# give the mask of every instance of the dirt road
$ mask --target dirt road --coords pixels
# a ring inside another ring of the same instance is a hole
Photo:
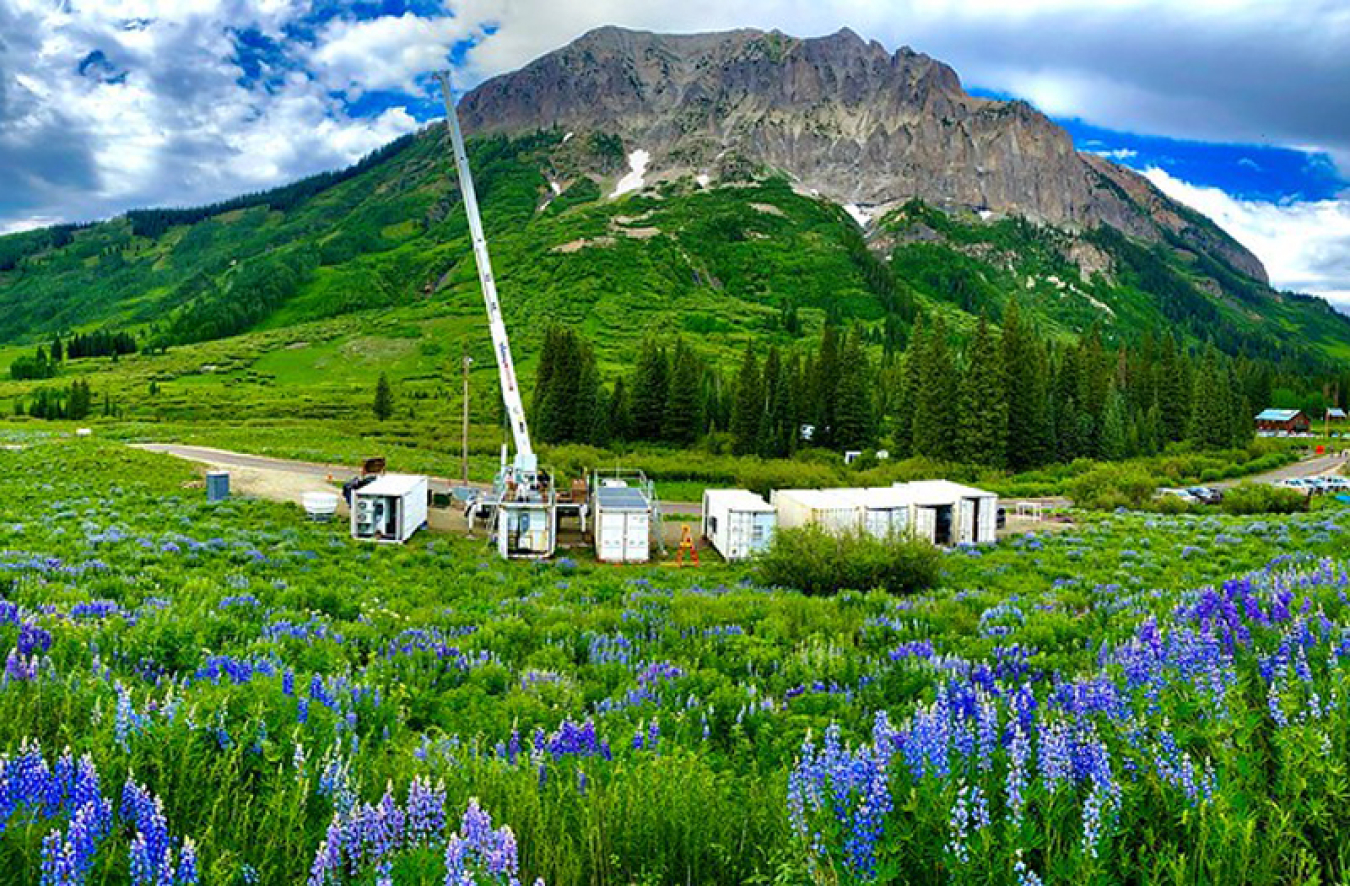
[[[330,481],[339,484],[357,473],[353,466],[289,460],[192,445],[149,443],[131,445],[142,450],[170,455],[230,472],[233,487],[243,493],[268,498],[300,502],[304,491],[333,490]],[[702,515],[700,503],[662,502],[662,512],[696,519]],[[454,488],[464,486],[461,481],[429,476],[429,486],[433,492],[448,493]],[[487,483],[469,483],[472,488],[483,490],[491,489]],[[245,488],[245,484],[253,485],[253,489]]]

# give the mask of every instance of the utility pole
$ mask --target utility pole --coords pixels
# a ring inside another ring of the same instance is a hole
[[[463,376],[463,406],[462,429],[462,475],[463,483],[467,487],[469,483],[469,453],[468,444],[469,434],[470,400],[469,372],[473,362],[472,357],[465,355],[462,360]]]

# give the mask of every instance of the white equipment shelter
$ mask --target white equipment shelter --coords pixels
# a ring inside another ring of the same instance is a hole
[[[428,511],[428,479],[424,476],[388,474],[363,487],[353,490],[351,506],[351,530],[353,539],[391,543],[404,543],[419,529],[427,525]]]
[[[912,498],[914,531],[919,537],[943,547],[959,544],[983,544],[996,542],[998,497],[993,493],[944,480],[928,480],[895,484]]]
[[[703,521],[702,534],[724,559],[729,561],[745,559],[768,549],[778,522],[775,508],[758,495],[746,490],[706,490],[703,497],[702,508]]]
[[[772,491],[771,501],[777,512],[779,527],[786,529],[797,528],[807,525],[817,525],[829,532],[841,532],[856,528],[861,524],[861,509],[853,494],[857,490],[786,489]]]
[[[595,491],[595,518],[594,523],[595,543],[598,560],[605,562],[647,562],[650,557],[651,504],[641,490],[627,486],[601,485]]]
[[[862,509],[862,526],[870,534],[879,538],[896,537],[910,532],[912,523],[913,497],[905,487],[894,486],[890,487],[874,487],[851,490]]]

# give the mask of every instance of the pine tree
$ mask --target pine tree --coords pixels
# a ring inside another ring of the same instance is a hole
[[[56,334],[51,344],[51,360],[55,363],[59,363],[65,360],[65,351],[61,337]]]
[[[632,440],[632,432],[630,406],[627,388],[623,378],[619,377],[615,380],[613,389],[608,399],[608,409],[607,413],[608,425],[606,435],[609,441],[616,442]]]
[[[653,338],[648,338],[644,343],[638,357],[630,392],[632,427],[632,438],[642,440],[660,440],[662,436],[662,425],[669,393],[669,361],[665,349]]]
[[[837,387],[840,376],[840,343],[837,327],[828,323],[823,331],[818,356],[811,381],[813,390],[813,422],[815,429],[812,441],[813,445],[827,448],[835,446],[834,431]]]
[[[1191,422],[1192,383],[1186,356],[1178,347],[1175,337],[1170,332],[1162,339],[1157,376],[1158,404],[1167,421],[1163,424],[1164,442],[1180,440],[1187,435]]]
[[[902,356],[897,377],[898,386],[894,396],[895,414],[893,438],[897,456],[905,459],[914,453],[914,413],[917,394],[920,384],[920,370],[926,346],[927,335],[922,318],[915,321],[908,347]]]
[[[701,377],[702,368],[697,356],[682,338],[676,341],[672,355],[670,380],[667,400],[662,421],[662,438],[668,442],[687,445],[696,441],[702,427]]]
[[[372,405],[374,415],[379,421],[383,422],[393,415],[394,409],[394,399],[392,389],[387,375],[382,372],[377,382],[374,399]]]
[[[788,418],[784,413],[786,403],[783,390],[788,384],[784,371],[784,365],[777,346],[771,346],[766,357],[763,374],[765,409],[760,443],[759,454],[765,458],[783,457],[787,454],[784,450],[784,425]]]
[[[834,445],[845,450],[861,450],[871,446],[875,438],[875,419],[872,398],[872,379],[861,327],[855,327],[845,343],[841,355],[838,378],[835,390]]]
[[[918,380],[913,409],[913,454],[937,460],[950,460],[955,457],[952,430],[953,413],[956,406],[956,377],[945,326],[940,319],[936,319],[928,331],[926,345],[919,355]]]
[[[1003,353],[1008,395],[1008,431],[1006,449],[1008,466],[1013,470],[1025,470],[1043,464],[1053,456],[1053,430],[1047,386],[1049,372],[1045,351],[1021,318],[1018,302],[1014,297],[1004,312]]]
[[[960,461],[1002,467],[1006,462],[1006,444],[1008,407],[1005,374],[1001,344],[982,316],[968,351],[965,370],[958,387],[956,423],[956,454]]]
[[[733,452],[738,455],[748,455],[759,451],[764,412],[764,388],[753,346],[748,343],[738,376],[730,428],[733,438]]]
[[[1132,455],[1127,424],[1125,399],[1117,389],[1113,389],[1108,395],[1101,425],[1101,438],[1100,445],[1102,457],[1108,460],[1122,460]]]

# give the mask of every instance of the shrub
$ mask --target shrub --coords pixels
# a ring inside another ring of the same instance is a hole
[[[928,542],[906,536],[882,539],[858,530],[835,535],[817,526],[778,530],[772,545],[758,560],[758,578],[764,584],[798,589],[808,594],[829,595],[845,589],[856,590],[880,589],[899,594],[909,593],[933,586],[939,574],[940,553]]]
[[[1161,514],[1174,515],[1189,513],[1193,510],[1191,502],[1177,495],[1168,494],[1155,500],[1152,509]]]
[[[1083,508],[1111,510],[1120,507],[1138,508],[1143,506],[1155,492],[1156,486],[1154,480],[1143,469],[1119,465],[1103,465],[1077,477],[1069,483],[1068,494],[1076,505]]]
[[[1284,514],[1306,511],[1309,507],[1309,498],[1307,494],[1299,490],[1249,482],[1245,482],[1226,491],[1222,503],[1222,509],[1227,513],[1238,515],[1271,513]]]

